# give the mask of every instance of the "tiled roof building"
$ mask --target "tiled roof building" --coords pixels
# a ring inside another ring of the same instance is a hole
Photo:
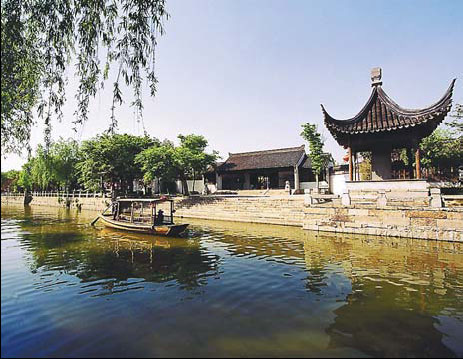
[[[214,180],[211,173],[207,176],[216,182],[219,189],[232,190],[241,190],[274,188],[285,188],[286,182],[289,181],[291,189],[300,189],[300,183],[313,181],[314,177],[310,167],[310,160],[305,151],[305,145],[296,147],[239,153],[230,153],[228,158],[225,162],[218,164],[215,170],[216,177]]]
[[[305,146],[304,145],[297,147],[249,152],[239,153],[230,153],[228,159],[217,168],[221,172],[237,171],[262,169],[283,168],[298,166],[302,166],[306,168],[310,168],[310,161],[305,152]]]

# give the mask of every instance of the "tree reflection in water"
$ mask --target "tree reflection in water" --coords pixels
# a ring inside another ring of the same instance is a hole
[[[166,239],[141,235],[133,235],[129,233],[103,229],[97,232],[100,241],[88,236],[88,232],[64,231],[61,226],[31,224],[28,220],[21,223],[26,232],[24,239],[32,256],[31,270],[38,271],[60,270],[78,277],[82,283],[97,282],[101,280],[112,280],[102,282],[102,288],[109,289],[103,294],[109,294],[111,289],[119,282],[125,282],[132,278],[141,279],[148,282],[160,283],[175,281],[185,290],[191,290],[206,284],[206,278],[217,274],[217,263],[220,257],[203,254],[199,241],[180,238]]]

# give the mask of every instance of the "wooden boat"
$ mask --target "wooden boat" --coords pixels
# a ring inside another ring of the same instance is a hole
[[[174,224],[173,219],[173,214],[175,211],[173,208],[173,200],[165,198],[155,199],[125,199],[117,199],[102,213],[94,220],[93,224],[100,218],[104,225],[110,228],[148,234],[168,236],[174,236],[179,234],[187,228],[188,224]],[[164,210],[160,209],[156,210],[167,205],[171,215],[164,215]]]

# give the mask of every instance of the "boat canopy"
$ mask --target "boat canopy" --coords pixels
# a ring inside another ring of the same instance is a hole
[[[117,198],[116,201],[121,202],[140,202],[157,203],[170,201],[168,202],[174,202],[174,200],[172,199],[167,199],[169,198],[164,199],[158,198],[159,199],[139,198]]]

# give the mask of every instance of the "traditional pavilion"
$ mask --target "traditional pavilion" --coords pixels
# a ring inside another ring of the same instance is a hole
[[[371,95],[367,102],[357,115],[350,119],[344,120],[333,119],[322,105],[325,125],[339,144],[348,150],[349,176],[350,181],[354,180],[354,157],[357,153],[365,151],[371,152],[372,180],[392,179],[391,154],[394,149],[406,148],[409,154],[415,152],[415,179],[421,179],[419,144],[422,138],[429,136],[444,119],[451,107],[455,78],[451,83],[448,89],[441,99],[434,104],[424,109],[407,109],[399,106],[382,89],[381,68],[374,68],[371,73],[372,91]]]

